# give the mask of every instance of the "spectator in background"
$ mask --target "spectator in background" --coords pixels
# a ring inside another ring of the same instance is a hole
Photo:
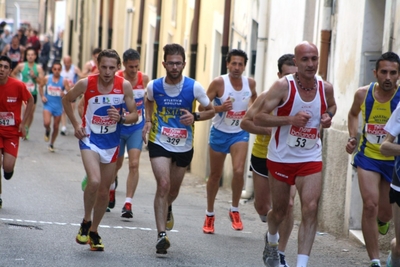
[[[29,37],[27,41],[27,47],[32,47],[35,51],[38,56],[41,48],[41,44],[39,38],[37,37],[38,33],[37,30],[32,29],[32,30],[29,31]],[[39,61],[39,57],[37,57],[35,62],[38,63]]]
[[[20,43],[20,45],[24,46],[25,48],[27,44],[27,36],[25,34],[25,30],[24,28],[20,28],[17,33],[16,36],[18,36]]]
[[[0,36],[4,31],[4,27],[8,24],[4,21],[3,20],[0,24]]]
[[[60,31],[58,34],[57,40],[55,41],[53,45],[54,55],[54,61],[58,61],[61,62],[62,57],[63,39],[63,31]]]
[[[49,40],[49,36],[45,35],[44,40],[40,54],[39,62],[42,66],[42,68],[45,74],[47,73],[49,58],[50,60],[50,52],[51,48]]]
[[[11,27],[8,25],[7,24],[4,28],[4,32],[1,35],[0,47],[0,51],[3,51],[4,47],[9,44],[10,44],[13,36],[11,32]]]

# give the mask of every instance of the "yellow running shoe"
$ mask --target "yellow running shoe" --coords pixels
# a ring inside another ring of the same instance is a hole
[[[172,206],[171,204],[168,208],[168,211],[166,225],[166,230],[170,231],[171,230],[173,229],[174,223],[174,217],[172,211]]]
[[[378,230],[381,235],[386,235],[389,229],[390,223],[391,222],[385,222],[387,223],[381,222],[378,218],[377,220],[378,226]]]
[[[79,231],[76,237],[76,242],[83,245],[88,243],[89,241],[89,230],[91,226],[91,221],[87,222],[86,222],[83,220],[81,224],[81,226]]]
[[[97,232],[91,232],[90,230],[89,235],[89,243],[92,251],[104,251],[104,244],[102,242],[101,238],[98,234]]]

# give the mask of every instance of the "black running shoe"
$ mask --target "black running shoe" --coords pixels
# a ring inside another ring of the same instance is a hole
[[[104,251],[104,244],[103,244],[100,236],[99,236],[97,232],[91,232],[90,230],[89,234],[90,238],[90,242],[89,243],[92,251]]]
[[[156,246],[156,253],[159,254],[167,254],[167,250],[170,246],[170,243],[168,238],[165,232],[161,232],[158,234],[158,238]]]
[[[122,209],[122,213],[121,217],[128,218],[133,218],[133,215],[131,207],[132,204],[130,203],[125,203],[123,208]]]
[[[2,199],[0,197],[0,208],[2,208]],[[0,179],[1,179],[1,178],[0,177]]]

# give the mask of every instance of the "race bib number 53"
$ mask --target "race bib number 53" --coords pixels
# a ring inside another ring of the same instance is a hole
[[[186,142],[188,134],[187,129],[181,128],[175,128],[163,127],[162,126],[161,131],[160,141],[174,146],[184,146]]]
[[[288,138],[287,139],[287,144],[291,147],[295,147],[307,149],[310,149],[314,147],[319,138],[317,128],[300,127],[292,126],[290,129]]]

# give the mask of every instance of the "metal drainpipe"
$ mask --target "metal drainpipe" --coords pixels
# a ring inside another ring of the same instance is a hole
[[[321,32],[320,55],[319,69],[318,74],[324,79],[322,80],[326,80],[327,77],[328,59],[330,47],[331,33],[331,23],[332,5],[332,1],[325,1],[323,9],[322,26]]]
[[[153,58],[153,62],[152,79],[156,79],[157,78],[158,60],[159,43],[160,35],[160,26],[161,16],[162,0],[158,0],[157,3],[157,14],[156,23],[155,36],[154,45]]]
[[[190,57],[190,70],[189,77],[193,78],[194,80],[196,77],[196,72],[197,58],[198,42],[199,26],[200,12],[200,8],[201,0],[196,0],[195,5],[193,22],[191,39],[191,45],[190,50],[191,48]]]
[[[138,29],[137,44],[137,50],[140,55],[141,55],[142,41],[143,29],[144,11],[145,4],[145,0],[141,0],[140,4],[139,21]]]
[[[219,74],[227,74],[226,61],[227,54],[229,50],[229,42],[230,22],[231,4],[231,0],[225,0],[224,15],[223,35],[222,42],[221,52],[222,56],[221,65],[221,73]]]
[[[257,54],[255,74],[255,79],[257,86],[257,94],[260,94],[262,92],[262,88],[264,88],[265,66],[265,60],[267,48],[268,37],[269,19],[269,7],[270,1],[265,0],[260,2],[258,13],[258,23],[257,50]],[[251,171],[245,171],[246,176],[245,181],[245,188],[242,192],[241,197],[243,199],[247,199],[251,198],[254,192],[254,188],[253,179]],[[254,135],[250,136],[249,144],[254,144]],[[249,153],[251,154],[251,150],[249,150]]]

